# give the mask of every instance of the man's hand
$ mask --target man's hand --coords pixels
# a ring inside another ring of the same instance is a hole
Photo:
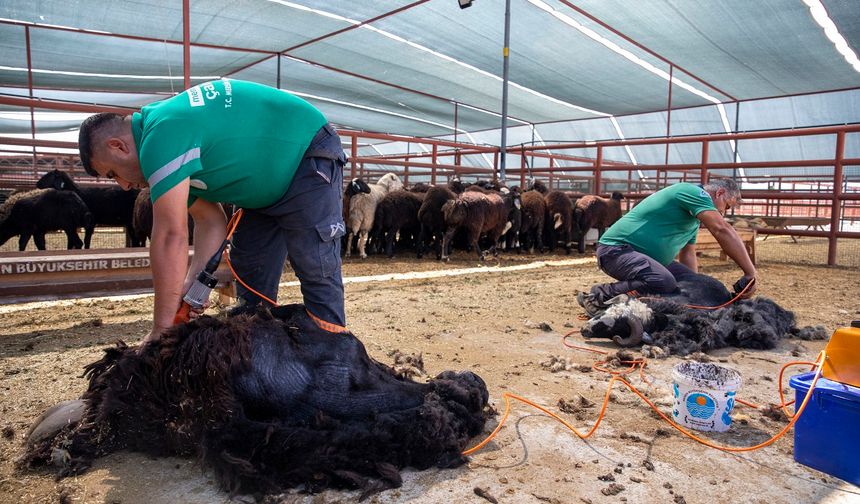
[[[742,298],[750,298],[754,294],[757,289],[757,282],[755,277],[742,276],[733,286],[733,295],[736,296],[743,292]],[[746,288],[746,291],[743,290]]]

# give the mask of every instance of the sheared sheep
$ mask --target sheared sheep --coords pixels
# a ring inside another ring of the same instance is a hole
[[[359,179],[353,180],[350,185],[358,185],[363,184],[370,189],[369,193],[363,192],[364,187],[355,190],[355,193],[351,195],[349,203],[349,217],[347,221],[348,234],[347,241],[346,257],[350,257],[352,246],[352,236],[359,235],[358,246],[359,255],[363,259],[367,257],[365,249],[369,234],[372,229],[377,203],[389,192],[402,189],[403,185],[398,176],[392,173],[388,173],[380,177],[376,184],[367,184]]]
[[[583,238],[580,240],[578,250],[580,254],[585,252],[585,238],[590,228],[597,228],[601,237],[605,230],[622,217],[621,200],[625,197],[619,192],[616,191],[612,193],[610,198],[605,198],[595,195],[585,195],[577,200],[574,212],[574,219],[578,226],[580,233]]]
[[[84,227],[87,239],[92,235],[94,226],[92,214],[79,196],[74,192],[49,189],[37,189],[12,194],[0,206],[0,246],[17,234],[19,238],[18,248],[20,252],[25,250],[31,235],[38,250],[46,250],[45,235],[48,231],[62,230],[67,234],[67,249],[80,249],[84,245],[77,233],[77,228]]]
[[[105,350],[104,358],[85,367],[90,386],[80,400],[64,403],[48,411],[31,430],[22,464],[33,466],[57,460],[63,464],[59,476],[75,475],[88,469],[93,459],[123,448],[156,456],[197,456],[224,489],[233,493],[277,494],[302,484],[309,493],[332,487],[362,488],[364,496],[401,485],[400,468],[458,467],[467,460],[461,453],[471,438],[483,431],[489,394],[482,379],[471,372],[445,371],[426,384],[399,378],[392,369],[371,359],[360,341],[350,333],[332,334],[319,329],[300,304],[271,309],[245,308],[243,313],[226,319],[206,317],[170,329],[164,336],[138,350],[121,343]]]
[[[734,298],[720,281],[706,275],[691,272],[678,278],[678,290],[672,294],[629,299],[625,294],[610,301],[611,306],[607,310],[588,321],[582,329],[582,335],[587,338],[610,338],[621,346],[634,346],[644,343],[658,347],[664,352],[683,355],[731,346],[740,348],[773,349],[782,338],[790,336],[805,339],[824,339],[826,335],[823,326],[796,328],[794,314],[768,298],[741,299],[728,306],[714,310],[698,309],[691,306],[710,307],[719,306]]]
[[[118,226],[125,227],[126,247],[137,247],[142,246],[134,235],[133,226],[133,216],[135,203],[139,190],[135,189],[126,191],[117,186],[80,188],[67,173],[56,169],[47,173],[37,181],[37,188],[51,188],[63,191],[72,191],[78,194],[92,214],[95,225]],[[90,248],[90,238],[85,235],[84,244],[85,248]]]

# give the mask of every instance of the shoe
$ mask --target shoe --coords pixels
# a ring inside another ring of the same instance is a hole
[[[603,312],[607,308],[606,304],[599,301],[595,298],[594,294],[582,292],[577,293],[577,301],[581,307],[585,310],[588,316],[592,318]]]

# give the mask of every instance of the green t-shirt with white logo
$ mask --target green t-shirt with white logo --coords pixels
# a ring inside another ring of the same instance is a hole
[[[608,229],[598,242],[607,245],[620,245],[629,244],[633,249],[646,255],[664,265],[670,264],[685,245],[695,243],[700,223],[697,216],[701,211],[716,210],[710,195],[701,186],[689,183],[677,183],[648,196]]]
[[[326,124],[326,119],[315,107],[300,98],[274,88],[251,82],[224,79],[198,84],[174,97],[144,106],[132,118],[132,130],[142,171],[149,183],[153,202],[184,179],[190,178],[190,205],[197,197],[210,202],[232,203],[243,208],[256,209],[271,205],[286,193],[304,154],[318,130]]]

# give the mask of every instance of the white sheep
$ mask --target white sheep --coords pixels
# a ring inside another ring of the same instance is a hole
[[[357,234],[359,238],[358,243],[358,251],[362,259],[367,257],[365,249],[369,233],[373,226],[376,207],[379,201],[389,192],[402,189],[403,185],[399,177],[393,173],[387,173],[379,178],[375,184],[366,184],[370,189],[370,193],[359,193],[352,196],[349,202],[348,234],[347,241],[346,257],[351,256],[352,242],[353,236]]]

